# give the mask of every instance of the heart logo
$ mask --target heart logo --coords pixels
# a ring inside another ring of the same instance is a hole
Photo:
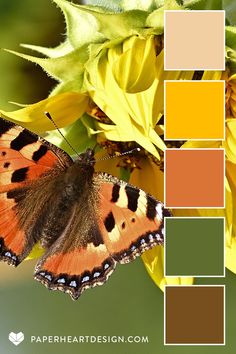
[[[22,332],[16,333],[12,332],[10,333],[9,334],[9,341],[10,341],[15,345],[17,346],[18,345],[24,340],[24,334]]]

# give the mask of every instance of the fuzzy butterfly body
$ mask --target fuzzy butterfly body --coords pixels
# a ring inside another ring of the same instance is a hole
[[[163,233],[164,217],[170,215],[169,211],[163,208],[163,204],[143,191],[108,174],[94,171],[95,160],[93,150],[89,149],[74,161],[65,152],[24,128],[0,118],[0,259],[15,267],[28,256],[34,246],[39,242],[46,252],[38,261],[35,271],[35,278],[44,284],[50,289],[57,289],[69,293],[73,299],[77,299],[85,289],[98,285],[102,285],[113,271],[117,263],[128,263],[147,250],[155,246],[163,244]]]

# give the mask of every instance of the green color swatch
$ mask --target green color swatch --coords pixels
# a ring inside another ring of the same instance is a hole
[[[165,270],[166,275],[171,276],[224,276],[224,218],[184,218],[172,217],[165,219]]]

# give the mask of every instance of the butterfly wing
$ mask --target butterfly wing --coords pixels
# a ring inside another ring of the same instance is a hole
[[[119,263],[127,263],[139,256],[145,251],[157,245],[163,245],[164,237],[164,217],[171,215],[170,211],[164,208],[163,204],[150,195],[138,188],[105,173],[96,175],[100,182],[100,190],[99,188],[100,202],[99,208],[101,215],[99,226],[103,236],[104,242],[112,257]]]
[[[103,284],[115,268],[117,262],[122,263],[130,262],[146,250],[163,243],[163,217],[171,214],[168,210],[164,209],[163,204],[141,190],[105,173],[94,174],[93,183],[85,191],[82,199],[75,206],[70,222],[62,234],[48,250],[46,254],[41,258],[36,267],[35,278],[51,289],[57,289],[69,293],[73,299],[77,299],[85,289]]]
[[[104,243],[102,235],[97,222],[97,209],[96,211],[97,198],[95,193],[91,191],[92,187],[86,196],[79,200],[72,210],[71,217],[61,235],[51,246],[39,261],[36,266],[35,275],[35,279],[42,283],[50,289],[63,291],[70,294],[73,300],[78,298],[85,289],[98,285],[102,285],[108,278],[115,268],[116,262],[110,255]]]
[[[50,180],[50,175],[55,176],[68,167],[72,162],[71,158],[61,150],[33,133],[13,123],[0,118],[0,260],[5,261],[11,265],[16,265],[24,258],[25,258],[37,241],[32,234],[28,235],[27,229],[31,223],[35,221],[38,209],[37,205],[31,206],[24,203],[25,197],[30,190],[34,182],[47,174],[47,179]],[[43,200],[45,194],[42,188],[41,193],[38,190],[38,198]],[[32,196],[32,205],[33,201],[34,196]],[[42,187],[47,185],[45,183]]]

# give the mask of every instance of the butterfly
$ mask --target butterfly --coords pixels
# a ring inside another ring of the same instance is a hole
[[[95,162],[94,151],[89,149],[78,155],[74,162],[67,153],[28,130],[4,119],[0,118],[0,260],[5,261],[10,265],[17,266],[27,257],[35,245],[39,243],[45,251],[36,266],[34,277],[50,289],[63,291],[69,294],[74,300],[78,298],[84,290],[104,283],[115,269],[117,263],[128,263],[147,250],[157,245],[163,245],[163,239],[164,217],[171,215],[169,210],[165,209],[162,203],[140,189],[106,173],[94,171]]]

